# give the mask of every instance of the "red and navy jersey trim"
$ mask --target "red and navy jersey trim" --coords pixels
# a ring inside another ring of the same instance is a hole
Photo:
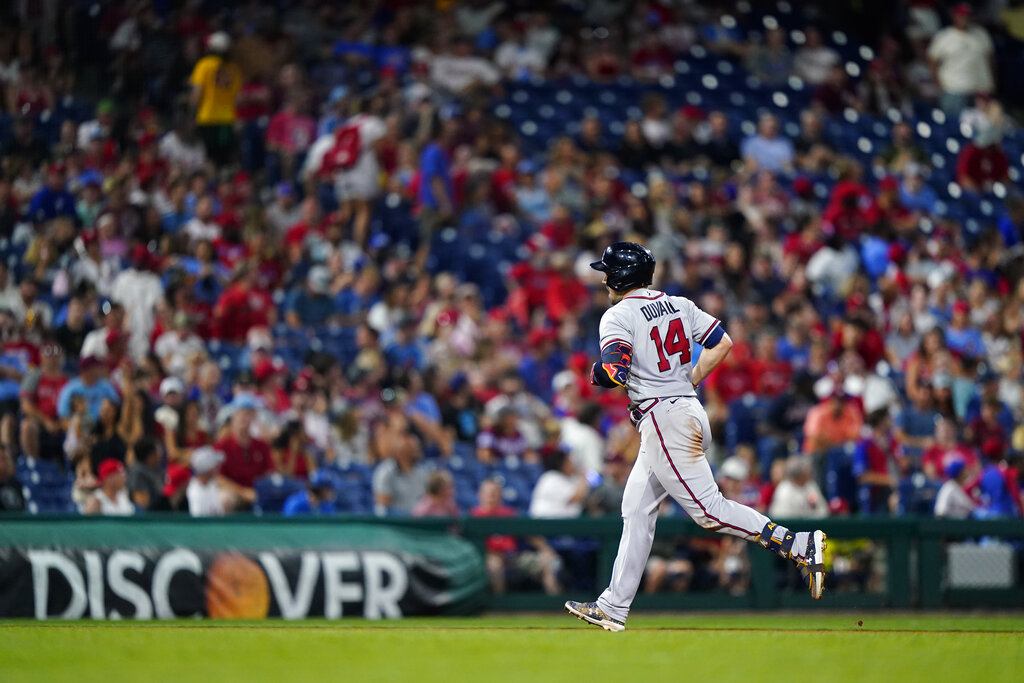
[[[720,320],[716,319],[710,327],[706,331],[697,341],[698,344],[703,344],[703,343],[714,329],[720,324]]]
[[[625,345],[631,349],[632,347],[630,342],[620,338],[613,338],[604,343],[601,347],[602,351],[611,344],[615,343],[619,343]]]

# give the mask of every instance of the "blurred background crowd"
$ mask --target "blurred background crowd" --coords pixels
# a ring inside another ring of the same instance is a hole
[[[1024,92],[1012,75],[1024,63],[1024,7],[998,0],[970,5],[922,0],[860,3],[860,11],[825,3],[664,0],[414,2],[410,1],[20,0],[0,9],[0,336],[0,509],[118,514],[175,509],[207,516],[243,511],[313,514],[573,516],[616,513],[638,441],[621,394],[588,385],[607,294],[588,265],[611,240],[632,239],[649,244],[659,262],[655,286],[690,299],[722,320],[736,347],[700,390],[715,432],[714,464],[726,494],[777,516],[847,515],[1021,516],[1024,197],[1019,192],[1024,136],[1015,120]],[[743,559],[724,541],[694,543],[655,553],[649,586],[737,575]],[[511,562],[555,591],[560,559],[545,540],[494,538],[487,545],[495,582]]]

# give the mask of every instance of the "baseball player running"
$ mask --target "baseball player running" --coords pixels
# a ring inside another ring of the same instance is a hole
[[[610,631],[622,631],[643,574],[653,541],[659,504],[670,494],[700,526],[757,543],[802,567],[813,599],[819,599],[823,593],[825,536],[822,531],[792,532],[753,509],[723,497],[716,484],[706,456],[712,440],[708,418],[696,395],[695,387],[717,367],[729,353],[733,343],[718,321],[687,299],[650,289],[656,262],[648,248],[632,242],[618,242],[608,246],[601,259],[590,266],[603,273],[611,304],[600,322],[601,359],[593,366],[591,382],[607,388],[625,387],[631,402],[631,418],[641,435],[640,450],[626,485],[622,506],[623,530],[609,586],[595,602],[565,602],[565,609],[582,620]],[[694,342],[704,348],[695,366],[691,362]]]

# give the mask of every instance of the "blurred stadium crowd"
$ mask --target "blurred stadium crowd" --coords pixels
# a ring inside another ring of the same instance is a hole
[[[736,348],[701,389],[716,435],[713,457],[725,493],[779,517],[829,515],[1021,516],[1024,199],[1015,188],[1024,169],[1024,136],[1012,117],[1021,92],[999,88],[1022,58],[1024,9],[921,1],[886,3],[871,32],[848,34],[823,2],[426,2],[371,0],[362,3],[155,1],[11,2],[0,30],[2,176],[0,180],[0,510],[115,514],[188,509],[194,515],[258,512],[567,517],[616,513],[637,443],[622,394],[596,391],[588,382],[607,294],[588,265],[616,238],[644,241],[660,260],[655,286],[689,298],[723,320]],[[740,574],[741,552],[725,542],[696,543],[655,552],[648,586]],[[515,566],[556,591],[559,556],[543,539],[531,539]],[[496,583],[518,542],[497,536],[487,543]]]

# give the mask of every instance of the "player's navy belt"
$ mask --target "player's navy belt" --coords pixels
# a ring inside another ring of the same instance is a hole
[[[652,399],[645,399],[638,402],[632,402],[629,404],[630,418],[634,426],[638,427],[639,424],[661,399],[656,398]]]

